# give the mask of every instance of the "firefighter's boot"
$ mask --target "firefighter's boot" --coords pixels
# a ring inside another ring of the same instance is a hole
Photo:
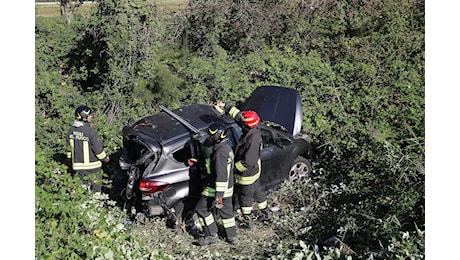
[[[203,237],[199,237],[197,241],[197,243],[201,246],[207,245],[214,244],[218,243],[218,238],[217,234],[211,234],[210,230],[208,226],[204,226],[203,229],[205,236]]]
[[[259,219],[261,221],[265,223],[269,223],[271,220],[271,213],[269,208],[267,207],[263,209],[259,212],[261,213]]]
[[[202,237],[198,238],[197,243],[201,246],[207,245],[214,244],[218,243],[218,238],[216,233],[215,235]]]
[[[236,245],[238,242],[238,237],[228,237],[227,240],[227,242],[231,244],[232,245]]]
[[[252,216],[251,214],[243,214],[242,222],[239,224],[239,228],[244,229],[252,230],[253,229],[253,225]]]

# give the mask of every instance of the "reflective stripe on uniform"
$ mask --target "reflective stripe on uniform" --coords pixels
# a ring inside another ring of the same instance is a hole
[[[234,160],[234,156],[235,158],[233,151],[230,151],[229,156],[227,163],[227,177],[229,176],[232,169],[232,164]]]
[[[89,145],[88,141],[84,141],[82,142],[83,144],[83,158],[84,164],[88,164],[90,161],[89,156],[90,158],[89,154],[90,155]]]
[[[266,199],[264,202],[258,203],[258,209],[265,209],[266,208],[268,203],[267,203]]]
[[[204,218],[204,221],[206,225],[207,226],[212,225],[210,224],[214,223],[214,219],[213,214],[209,214],[208,216]]]
[[[205,187],[202,192],[202,195],[209,197],[215,197],[215,189],[214,189],[210,187]]]
[[[252,207],[241,207],[242,213],[245,215],[247,215],[251,214],[252,210]]]
[[[252,176],[246,176],[236,175],[236,181],[238,184],[245,185],[249,185],[255,182],[260,176],[260,170],[258,173]]]
[[[224,114],[225,112],[221,107],[216,105],[216,106],[213,107],[221,114]]]
[[[243,165],[241,161],[239,161],[235,163],[235,167],[239,172],[243,172],[248,170],[248,168],[247,168]]]
[[[69,140],[70,144],[71,150],[70,149],[71,158],[74,158],[74,140],[72,139]]]
[[[102,164],[100,161],[95,161],[97,162],[87,163],[73,163],[73,169],[76,170],[89,170],[99,168],[103,165]]]
[[[210,158],[206,158],[205,161],[205,165],[207,174],[211,174],[211,167]]]
[[[227,188],[227,184],[229,183],[225,182],[216,182],[216,191],[219,192],[224,192]]]
[[[229,114],[232,118],[235,118],[240,111],[238,108],[234,107],[232,107],[229,111],[228,115]]]
[[[225,198],[234,196],[233,195],[233,187],[230,188],[226,190],[225,191],[223,197]]]
[[[201,194],[207,197],[215,197],[216,190],[210,187],[205,187],[202,192]],[[233,196],[233,187],[230,188],[225,190],[223,196],[225,198]]]
[[[261,160],[259,159],[257,163],[258,163],[258,170],[257,174],[256,174],[252,176],[248,176],[236,175],[236,182],[239,184],[244,185],[248,185],[253,183],[260,177],[261,169]],[[236,167],[236,164],[235,165]]]
[[[69,139],[71,150],[72,151],[67,154],[68,158],[73,158],[72,161],[72,166],[73,170],[89,170],[98,168],[102,167],[102,163],[100,161],[90,162],[90,150],[88,141],[83,141],[83,162],[75,162],[75,158],[74,149],[75,144],[73,139]],[[98,156],[103,155],[102,159],[106,157],[106,154],[103,150],[103,152],[98,155]]]
[[[232,218],[226,219],[222,219],[222,223],[224,228],[228,228],[231,227],[236,226],[235,222],[235,218],[233,216]]]
[[[101,153],[96,155],[97,158],[101,160],[105,159],[107,156],[105,152],[106,151],[102,151]]]

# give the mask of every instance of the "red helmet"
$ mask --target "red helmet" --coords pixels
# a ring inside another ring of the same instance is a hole
[[[257,126],[261,121],[257,113],[253,111],[249,110],[248,111],[244,111],[242,114],[243,119],[243,123],[248,127],[252,129],[253,128]]]

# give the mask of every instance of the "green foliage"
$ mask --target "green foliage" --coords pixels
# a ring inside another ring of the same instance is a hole
[[[189,6],[179,15],[164,15],[154,1],[103,0],[97,2],[90,16],[75,15],[69,23],[61,18],[36,18],[35,144],[36,148],[36,255],[40,258],[111,258],[120,255],[128,259],[153,257],[172,258],[177,255],[187,258],[230,256],[236,253],[222,245],[216,250],[189,248],[193,239],[184,234],[172,234],[161,226],[161,221],[142,223],[132,229],[122,225],[123,213],[106,198],[93,198],[79,181],[69,177],[62,159],[65,149],[65,134],[73,119],[74,108],[82,103],[96,109],[96,119],[93,124],[100,134],[108,153],[115,158],[121,147],[121,128],[134,120],[157,111],[158,103],[173,108],[192,103],[207,103],[220,100],[238,105],[259,85],[282,85],[300,90],[303,106],[303,130],[312,138],[314,149],[314,172],[311,180],[293,184],[286,183],[270,199],[272,205],[280,207],[270,227],[260,227],[259,232],[244,235],[251,247],[238,247],[239,257],[256,258],[261,255],[270,259],[343,259],[347,258],[424,259],[425,200],[424,163],[425,158],[424,81],[424,2],[420,0],[358,1],[189,1]],[[159,237],[146,234],[145,228],[162,231]],[[333,247],[323,242],[332,236],[337,239]],[[183,247],[171,246],[183,243]]]
[[[126,216],[123,212],[116,210],[115,201],[109,200],[107,194],[91,194],[89,187],[83,186],[79,178],[72,178],[65,167],[49,159],[49,155],[43,152],[37,151],[35,165],[36,176],[35,203],[35,254],[38,259],[94,259],[98,258],[103,259],[143,259],[162,258],[162,253],[153,251],[142,242],[141,238],[130,233],[129,227],[123,224]]]
[[[79,91],[69,84],[68,75],[62,75],[62,68],[67,61],[66,56],[75,37],[75,33],[69,28],[64,23],[60,18],[43,18],[37,19],[36,28],[36,49],[35,62],[36,66],[35,97],[36,149],[50,149],[55,152],[62,152],[65,147],[65,143],[64,134],[67,130],[66,121],[70,124],[73,113],[69,100],[81,100]],[[66,34],[66,38],[61,36]]]
[[[75,1],[64,0],[60,0],[59,2],[60,6],[61,15],[66,19],[67,23],[71,23],[73,16],[73,15],[76,11],[83,3],[85,1],[81,0]]]
[[[246,80],[238,63],[231,60],[226,51],[219,47],[217,47],[213,50],[215,54],[212,58],[205,56],[192,56],[188,54],[180,57],[181,62],[175,65],[179,75],[188,83],[183,86],[182,91],[188,95],[184,98],[183,102],[187,104],[194,103],[210,103],[219,100],[240,100],[247,96],[246,93],[250,93],[247,87]]]
[[[212,0],[200,1],[193,0],[189,2],[187,12],[185,13],[187,20],[182,33],[183,43],[185,47],[193,51],[199,51],[208,55],[212,54],[212,50],[217,45],[228,51],[232,54],[236,53],[241,54],[250,53],[255,51],[274,41],[278,37],[282,37],[282,33],[285,29],[285,23],[289,8],[286,8],[290,1],[244,1],[226,0],[216,1]]]

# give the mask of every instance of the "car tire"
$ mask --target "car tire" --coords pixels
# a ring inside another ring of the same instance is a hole
[[[311,162],[307,159],[301,156],[298,156],[293,162],[289,171],[289,181],[297,181],[301,179],[309,176],[312,170]]]

